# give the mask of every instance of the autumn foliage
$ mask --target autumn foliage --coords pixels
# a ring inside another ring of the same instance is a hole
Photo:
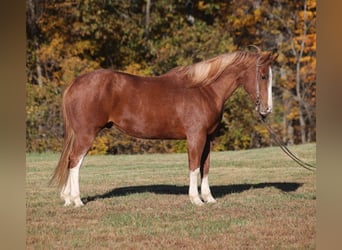
[[[256,44],[264,50],[271,50],[278,54],[278,58],[273,68],[274,88],[274,111],[269,120],[285,142],[291,144],[310,142],[316,140],[316,5],[315,0],[291,1],[284,0],[276,1],[271,0],[255,1],[250,0],[232,1],[133,0],[103,1],[91,0],[83,1],[27,0],[27,83],[26,128],[27,152],[61,151],[63,132],[60,105],[62,92],[75,76],[101,67],[124,71],[140,75],[159,75],[176,66],[191,64],[226,52],[251,49],[247,45]],[[253,104],[242,90],[238,90],[226,103],[222,121],[213,144],[213,150],[228,150],[252,148],[271,145],[272,141],[263,126],[257,123],[253,110]],[[91,153],[106,154],[157,152],[182,152],[187,149],[184,141],[141,140],[127,136],[115,129],[103,130],[95,141]]]

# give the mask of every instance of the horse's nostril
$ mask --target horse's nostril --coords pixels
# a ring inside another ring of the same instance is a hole
[[[266,118],[267,114],[260,113],[261,118],[264,119]]]

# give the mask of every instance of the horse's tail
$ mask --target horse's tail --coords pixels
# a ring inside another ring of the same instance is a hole
[[[62,188],[67,181],[68,176],[69,172],[69,158],[71,151],[72,150],[75,138],[75,134],[74,131],[70,125],[68,114],[66,110],[65,100],[66,98],[66,94],[70,86],[69,84],[69,87],[64,91],[62,103],[62,110],[64,125],[64,139],[62,151],[59,161],[54,171],[54,173],[50,181],[50,185],[54,183],[56,183],[59,188]]]

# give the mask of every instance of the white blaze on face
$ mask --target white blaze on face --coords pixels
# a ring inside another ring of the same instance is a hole
[[[272,109],[272,104],[273,106],[272,99],[272,70],[270,66],[269,69],[269,75],[268,90],[268,109],[271,113]]]

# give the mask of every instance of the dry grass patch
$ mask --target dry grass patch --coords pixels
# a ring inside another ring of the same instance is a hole
[[[213,152],[210,179],[213,194],[219,203],[196,207],[191,205],[187,195],[188,181],[187,156],[183,154],[168,154],[117,156],[88,156],[81,171],[81,179],[80,183],[82,198],[86,205],[79,209],[63,207],[57,190],[47,184],[58,158],[56,154],[27,154],[27,249],[191,249],[315,249],[316,175],[299,167],[277,148],[231,152]],[[315,163],[315,143],[291,147],[300,157],[309,162]]]

